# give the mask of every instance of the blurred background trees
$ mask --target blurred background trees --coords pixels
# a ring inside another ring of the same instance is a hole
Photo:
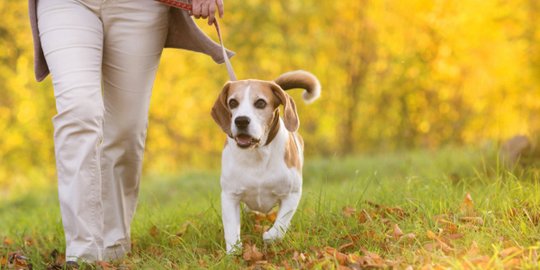
[[[448,1],[417,0],[395,1],[351,0],[342,1],[314,0],[241,1],[226,0],[226,13],[222,23],[226,45],[238,53],[232,61],[239,78],[273,79],[283,72],[295,69],[305,69],[317,75],[323,84],[322,98],[308,107],[302,104],[299,91],[290,91],[298,103],[301,120],[301,130],[306,140],[308,156],[325,155],[339,155],[413,148],[435,148],[447,145],[494,143],[518,133],[536,136],[540,133],[540,6],[537,0],[515,0],[481,1],[475,0]],[[54,181],[54,161],[51,118],[56,114],[50,78],[39,84],[34,81],[32,66],[33,61],[31,37],[25,1],[3,0],[0,4],[0,182],[5,188],[18,182]],[[145,171],[172,172],[189,167],[219,167],[220,153],[225,137],[209,116],[209,111],[227,76],[223,66],[216,65],[206,56],[177,50],[165,50],[153,93],[145,164]],[[200,21],[202,29],[216,39],[214,30]]]

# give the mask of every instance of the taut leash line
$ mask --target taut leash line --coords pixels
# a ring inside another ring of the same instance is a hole
[[[219,25],[217,18],[215,18],[213,22],[214,25],[216,29],[221,47],[222,52],[225,63],[229,77],[230,81],[236,81],[237,79],[233,68],[225,49]]]
[[[222,52],[223,57],[229,77],[230,81],[236,81],[237,79],[233,68],[225,49],[222,37],[221,32],[217,18],[215,18],[213,22],[218,36]],[[192,7],[191,0],[154,0],[172,7],[179,8],[187,11],[192,12]]]

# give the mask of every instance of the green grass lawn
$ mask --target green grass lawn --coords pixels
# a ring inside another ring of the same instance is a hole
[[[262,233],[273,217],[244,213],[242,224],[242,238],[245,249],[242,255],[225,256],[220,210],[219,171],[193,171],[175,175],[148,175],[143,179],[139,206],[132,227],[133,252],[127,259],[101,268],[144,269],[197,269],[204,268],[227,269],[250,268],[271,269],[358,269],[368,267],[423,268],[481,269],[494,268],[539,268],[539,259],[537,254],[540,242],[540,207],[539,168],[531,168],[524,172],[513,174],[498,168],[494,157],[479,150],[454,148],[435,151],[419,151],[389,154],[366,155],[346,158],[331,157],[307,160],[304,172],[304,190],[302,200],[289,231],[283,241],[267,246],[262,241]],[[61,261],[63,250],[63,235],[55,186],[40,190],[31,190],[14,199],[0,201],[0,269],[10,269],[10,254],[16,253],[27,258],[19,257],[14,261],[31,262],[34,269],[45,269],[55,264],[51,254],[55,249],[61,254],[55,259]]]

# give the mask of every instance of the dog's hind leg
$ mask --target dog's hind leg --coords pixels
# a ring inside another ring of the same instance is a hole
[[[221,194],[222,218],[224,229],[224,236],[226,244],[226,250],[229,254],[241,249],[242,243],[241,244],[240,233],[241,223],[240,216],[240,201],[232,195],[222,192]]]
[[[297,209],[301,196],[301,189],[300,191],[291,193],[285,198],[281,201],[279,210],[274,224],[268,231],[263,234],[263,240],[266,242],[270,242],[281,239],[283,238]]]

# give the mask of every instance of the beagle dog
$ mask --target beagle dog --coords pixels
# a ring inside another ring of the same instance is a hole
[[[222,218],[227,252],[231,253],[241,248],[240,233],[240,203],[242,202],[250,209],[267,214],[276,204],[280,205],[275,222],[271,228],[263,234],[264,242],[270,242],[283,238],[300,201],[302,190],[303,138],[297,133],[299,122],[295,102],[284,90],[299,88],[306,89],[302,97],[307,104],[319,97],[321,89],[318,79],[309,72],[299,70],[282,74],[275,81],[249,80],[231,81],[225,84],[212,109],[211,115],[215,121],[228,136],[222,154],[221,189]],[[279,107],[283,105],[283,118],[281,118]]]

